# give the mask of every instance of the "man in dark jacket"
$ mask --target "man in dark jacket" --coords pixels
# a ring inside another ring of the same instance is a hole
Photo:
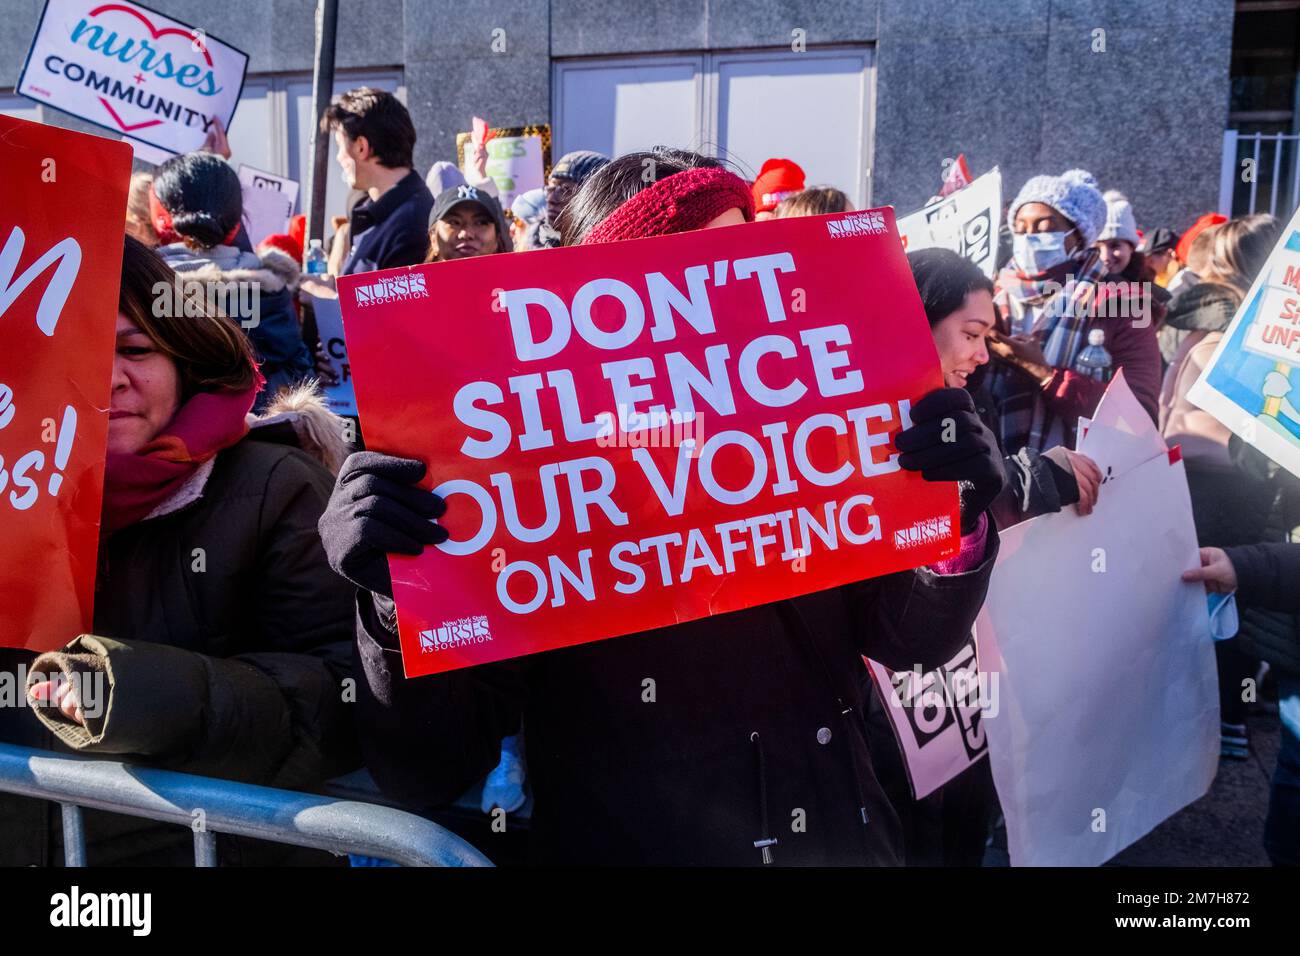
[[[442,499],[412,487],[425,473],[424,463],[367,452],[348,458],[320,526],[331,565],[358,585],[359,713],[364,756],[381,789],[421,811],[449,803],[498,763],[500,740],[526,723],[527,758],[534,796],[531,853],[545,863],[703,865],[801,864],[810,865],[898,864],[902,859],[898,821],[873,771],[861,715],[864,653],[894,669],[932,669],[950,658],[969,632],[985,594],[997,549],[997,533],[985,510],[1005,481],[998,449],[962,389],[941,389],[915,405],[912,427],[897,436],[901,467],[919,470],[928,480],[961,480],[963,551],[959,565],[900,572],[799,597],[631,635],[414,680],[404,680],[385,552],[413,553],[446,539],[446,531],[429,520],[443,514]],[[944,422],[956,426],[955,441],[941,439]]]
[[[338,149],[337,157],[350,187],[368,193],[352,210],[349,222],[350,251],[341,272],[346,275],[423,263],[429,248],[427,229],[433,197],[423,179],[411,169],[416,133],[407,109],[391,93],[363,86],[340,95],[326,110],[321,127],[334,133]]]
[[[1300,866],[1300,634],[1292,633],[1290,643],[1277,647],[1268,655],[1276,676],[1282,740],[1272,784],[1264,841],[1266,850],[1275,866]],[[1184,581],[1203,581],[1210,592],[1227,594],[1236,591],[1242,604],[1300,614],[1300,545],[1288,543],[1265,543],[1224,549],[1201,548],[1202,567],[1183,573]]]

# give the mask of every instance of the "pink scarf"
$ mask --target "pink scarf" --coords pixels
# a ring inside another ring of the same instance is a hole
[[[194,473],[200,465],[241,440],[249,430],[246,417],[263,382],[259,373],[256,384],[243,391],[199,392],[186,401],[160,433],[133,454],[111,453],[107,454],[102,517],[102,533],[111,534],[141,520],[180,488]]]

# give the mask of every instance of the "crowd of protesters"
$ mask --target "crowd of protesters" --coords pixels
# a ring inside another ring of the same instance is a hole
[[[918,400],[896,441],[900,465],[930,481],[959,483],[961,551],[940,563],[657,630],[408,681],[403,675],[387,555],[417,553],[446,539],[443,499],[418,488],[427,464],[346,445],[344,423],[325,408],[318,389],[322,351],[296,294],[304,255],[301,223],[284,236],[248,236],[238,177],[218,154],[181,155],[131,182],[118,310],[94,631],[49,654],[0,649],[0,667],[25,674],[30,707],[0,710],[0,740],[306,791],[365,765],[385,797],[419,813],[437,811],[481,783],[481,810],[514,812],[532,796],[529,854],[535,862],[650,864],[980,864],[1000,813],[987,759],[916,802],[862,656],[901,670],[945,664],[968,638],[989,584],[1002,528],[1067,507],[1086,517],[1105,493],[1098,464],[1074,451],[1079,419],[1092,414],[1106,385],[1075,368],[1082,349],[1098,340],[1170,444],[1182,444],[1204,566],[1186,577],[1240,595],[1242,635],[1218,645],[1225,757],[1249,753],[1239,679],[1272,665],[1284,731],[1265,842],[1275,864],[1300,864],[1300,641],[1294,628],[1300,548],[1277,544],[1298,521],[1296,483],[1186,398],[1280,232],[1271,217],[1204,217],[1180,235],[1161,225],[1142,230],[1131,202],[1081,169],[1029,178],[1005,211],[1011,234],[995,279],[952,251],[918,250],[907,257],[943,372],[943,386]],[[415,127],[395,96],[364,87],[338,96],[324,117],[352,196],[327,241],[329,276],[853,210],[843,190],[808,184],[797,162],[769,158],[750,183],[720,159],[666,147],[614,157],[578,150],[555,161],[544,185],[503,208],[479,146],[470,154],[471,177],[444,161],[422,176],[414,167]],[[189,858],[189,834],[146,821],[87,811],[92,863],[177,863]],[[0,864],[52,864],[61,857],[57,810],[41,802],[0,795]],[[156,309],[158,284],[205,297],[243,283],[259,294],[198,312]],[[223,862],[321,862],[325,856],[221,838]],[[642,705],[647,674],[665,705]],[[791,834],[790,808],[801,810],[805,826]]]

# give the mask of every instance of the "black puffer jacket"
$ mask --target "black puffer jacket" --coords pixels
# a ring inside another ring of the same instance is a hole
[[[1002,491],[989,508],[999,528],[1005,529],[1039,515],[1056,512],[1079,501],[1078,484],[1063,461],[1056,461],[1057,448],[1041,453],[1031,448],[1012,449],[1010,454],[1003,448],[1003,462],[1007,480]],[[1001,436],[1001,427],[996,404],[983,381],[988,366],[982,366],[967,386],[983,424],[995,436]]]
[[[1222,332],[1229,325],[1237,307],[1236,301],[1226,287],[1218,283],[1199,282],[1180,289],[1169,302],[1168,313],[1157,334],[1162,359],[1166,366],[1172,363],[1184,339],[1193,332]]]
[[[1236,641],[1251,657],[1266,661],[1275,668],[1300,680],[1300,583],[1299,544],[1291,543],[1300,540],[1300,481],[1256,450],[1233,435],[1229,449],[1244,481],[1263,482],[1277,494],[1271,508],[1254,537],[1230,542],[1239,546],[1225,548],[1237,569],[1239,584],[1237,598],[1242,621]]]
[[[46,667],[106,674],[107,706],[83,728],[25,706],[0,708],[0,741],[64,752],[72,748],[84,754],[291,789],[308,789],[359,764],[350,705],[340,684],[351,674],[351,591],[328,566],[315,526],[332,489],[332,475],[299,448],[293,412],[257,427],[239,444],[218,454],[207,478],[197,477],[169,500],[170,510],[119,531],[102,543],[93,636],[79,638],[61,653],[40,658]],[[187,828],[86,810],[89,864],[192,864],[192,835]],[[51,865],[62,861],[58,808],[47,803],[0,795],[0,865]],[[306,860],[273,845],[218,838],[222,863]],[[35,653],[0,649],[0,669],[10,681],[32,667]],[[319,437],[336,429],[312,430]]]
[[[1287,543],[1265,543],[1226,549],[1237,573],[1239,592],[1243,599],[1253,604],[1273,610],[1300,613],[1300,545]]]
[[[778,864],[833,865],[894,864],[902,862],[898,822],[873,771],[862,722],[863,653],[894,668],[934,667],[953,656],[982,604],[997,551],[997,532],[990,527],[983,564],[967,573],[943,576],[922,568],[653,631],[429,677],[404,680],[399,654],[368,593],[359,595],[360,713],[362,740],[368,766],[384,791],[420,810],[451,802],[498,763],[500,739],[526,724],[526,755],[535,798],[530,849],[536,862],[589,864],[754,865],[763,860],[756,842],[773,837],[772,856]]]

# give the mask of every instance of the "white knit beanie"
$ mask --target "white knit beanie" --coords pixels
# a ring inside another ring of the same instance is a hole
[[[1026,182],[1011,205],[1009,215],[1013,220],[1020,207],[1028,203],[1041,203],[1049,206],[1074,224],[1083,238],[1085,246],[1092,246],[1106,221],[1106,204],[1092,174],[1083,169],[1071,169],[1059,176],[1041,175],[1033,177]]]
[[[1106,206],[1106,222],[1098,236],[1098,240],[1117,239],[1128,241],[1135,249],[1139,243],[1135,218],[1131,204],[1123,194],[1116,190],[1109,190],[1104,195]]]
[[[446,190],[467,184],[466,177],[454,164],[446,161],[438,161],[433,164],[426,177],[426,184],[432,194],[436,197]]]

